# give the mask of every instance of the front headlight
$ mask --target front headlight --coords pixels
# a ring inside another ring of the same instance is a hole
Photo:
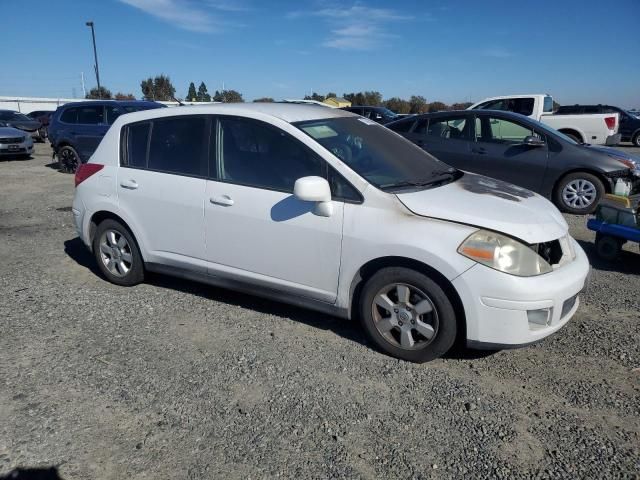
[[[502,234],[485,230],[478,230],[469,236],[458,248],[459,253],[477,262],[499,271],[517,276],[526,277],[540,275],[552,271],[552,267],[540,255],[527,245]]]

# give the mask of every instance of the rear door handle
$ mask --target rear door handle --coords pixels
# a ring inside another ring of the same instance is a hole
[[[128,180],[124,180],[120,182],[121,187],[128,189],[133,190],[137,189],[139,185],[138,185],[136,181],[132,179]]]
[[[483,155],[487,153],[485,149],[480,147],[478,148],[472,148],[472,153],[475,153]]]
[[[210,197],[210,202],[213,204],[224,206],[230,206],[234,205],[234,200],[230,197],[227,195],[223,195],[221,196],[216,196]]]

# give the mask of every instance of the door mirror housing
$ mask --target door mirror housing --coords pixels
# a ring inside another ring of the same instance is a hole
[[[524,145],[534,147],[541,147],[546,145],[545,141],[537,137],[533,136],[528,136],[524,138],[523,143]]]
[[[331,190],[328,181],[321,177],[315,176],[301,177],[294,183],[294,196],[299,200],[316,203],[314,210],[314,214],[321,216],[332,216]]]

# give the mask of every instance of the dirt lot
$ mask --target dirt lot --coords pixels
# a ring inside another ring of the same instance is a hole
[[[525,349],[487,353],[460,350],[424,366],[400,362],[376,352],[367,344],[358,325],[288,306],[166,277],[154,276],[145,284],[129,289],[113,286],[97,275],[90,256],[76,237],[71,221],[72,178],[50,167],[50,146],[39,144],[33,160],[0,162],[0,477],[18,467],[57,467],[61,479],[354,478],[637,478],[640,467],[640,254],[627,252],[619,262],[606,264],[593,257],[593,234],[584,228],[584,218],[568,217],[573,235],[580,240],[595,266],[592,283],[575,318],[559,333],[540,344]]]

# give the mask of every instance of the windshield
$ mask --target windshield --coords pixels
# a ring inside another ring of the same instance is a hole
[[[568,142],[574,145],[580,144],[570,137],[559,131],[547,126],[548,125],[535,121],[535,129],[540,130],[549,135],[559,137]]]
[[[17,112],[9,111],[0,111],[0,120],[13,121],[30,121],[32,120],[25,115]]]
[[[380,108],[377,112],[382,114],[385,118],[395,118],[397,115],[392,111],[388,109],[384,108]]]
[[[347,165],[373,185],[383,190],[391,190],[398,188],[415,187],[422,183],[436,180],[447,173],[450,181],[455,179],[456,170],[435,158],[399,135],[369,119],[352,117],[343,117],[293,123],[295,126],[311,137],[339,158]]]

